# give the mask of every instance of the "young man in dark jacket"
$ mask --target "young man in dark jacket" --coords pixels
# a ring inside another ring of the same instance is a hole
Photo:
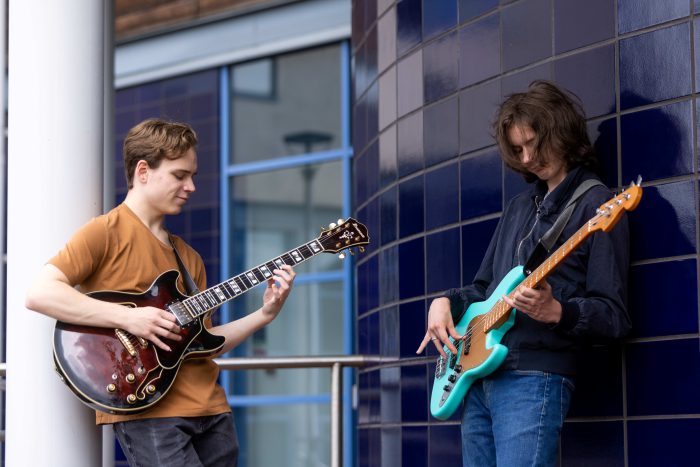
[[[610,233],[596,232],[571,253],[538,288],[517,287],[511,297],[504,296],[503,300],[517,310],[514,324],[501,341],[508,349],[508,355],[497,371],[475,382],[466,395],[462,423],[462,450],[464,466],[550,466],[556,464],[559,438],[574,387],[575,360],[582,343],[589,338],[618,338],[629,332],[630,323],[626,308],[627,273],[629,261],[627,220],[624,216]],[[578,186],[586,180],[595,179],[596,158],[589,140],[581,107],[564,92],[549,82],[535,81],[526,92],[511,95],[501,105],[494,128],[503,160],[512,169],[522,174],[534,186],[508,201],[473,283],[461,289],[451,290],[431,303],[428,315],[428,330],[418,350],[422,352],[431,341],[444,356],[443,344],[456,354],[456,349],[448,337],[459,339],[455,326],[471,303],[486,300],[510,270],[527,262],[541,238],[552,226]],[[577,231],[612,194],[601,184],[588,189],[579,199],[569,221],[551,251],[555,250]]]

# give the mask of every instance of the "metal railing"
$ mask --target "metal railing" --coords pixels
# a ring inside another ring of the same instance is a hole
[[[241,370],[323,368],[331,368],[331,400],[330,404],[331,424],[331,467],[342,467],[342,416],[343,412],[342,377],[342,370],[346,367],[362,367],[374,364],[385,363],[387,359],[377,356],[349,355],[313,357],[309,356],[291,357],[238,358],[218,358],[214,360],[222,370]],[[0,377],[6,377],[6,363],[0,363]],[[4,432],[0,433],[2,443],[4,441]],[[0,389],[4,391],[4,380]]]

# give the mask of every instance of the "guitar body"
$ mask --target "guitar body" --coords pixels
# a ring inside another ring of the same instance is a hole
[[[513,326],[515,319],[515,310],[511,310],[504,318],[501,324],[487,332],[484,332],[483,316],[493,308],[496,302],[516,288],[525,278],[522,267],[518,266],[510,271],[499,284],[487,300],[471,304],[464,315],[455,326],[457,332],[461,335],[469,337],[459,341],[457,346],[458,354],[454,355],[444,346],[447,359],[437,365],[430,406],[431,413],[436,419],[444,420],[448,418],[458,409],[461,402],[471,386],[475,381],[492,373],[501,365],[508,353],[508,349],[500,343],[506,332]]]
[[[173,351],[167,352],[144,340],[119,329],[75,325],[58,321],[54,331],[54,361],[60,377],[82,401],[94,409],[114,414],[132,414],[144,411],[156,404],[170,389],[184,359],[208,357],[214,355],[223,347],[225,338],[208,333],[203,321],[210,313],[206,313],[193,320],[181,329],[182,341],[163,340]],[[187,299],[177,288],[178,271],[171,270],[160,275],[146,292],[139,294],[105,291],[89,293],[92,298],[135,308],[150,306],[167,310],[169,304]]]

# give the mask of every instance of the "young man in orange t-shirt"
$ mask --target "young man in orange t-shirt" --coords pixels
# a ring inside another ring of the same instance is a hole
[[[93,219],[75,233],[62,250],[45,265],[27,295],[26,304],[28,308],[67,323],[99,327],[118,328],[149,341],[164,351],[171,351],[166,340],[181,341],[180,328],[174,315],[168,311],[149,306],[134,309],[92,298],[84,293],[103,290],[137,293],[146,292],[159,274],[169,270],[180,270],[172,244],[199,290],[206,288],[206,273],[201,257],[181,239],[169,233],[164,225],[165,215],[178,215],[195,189],[193,178],[197,172],[196,135],[189,125],[150,118],[131,129],[124,142],[124,160],[129,191],[123,203],[106,214]],[[231,411],[222,388],[217,384],[218,366],[209,358],[184,360],[170,391],[151,409],[134,415],[115,415],[97,411],[97,424],[113,423],[116,435],[131,465],[168,466],[229,466],[237,464],[238,444]],[[284,265],[273,271],[264,294],[262,307],[241,319],[212,328],[209,318],[204,321],[211,333],[225,337],[224,346],[218,354],[225,353],[277,317],[290,292],[295,276],[292,266]],[[180,290],[186,290],[181,274],[178,283]]]

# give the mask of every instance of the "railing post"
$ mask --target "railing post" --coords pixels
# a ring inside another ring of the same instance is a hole
[[[331,369],[331,467],[341,467],[342,459],[342,364],[335,362]]]

